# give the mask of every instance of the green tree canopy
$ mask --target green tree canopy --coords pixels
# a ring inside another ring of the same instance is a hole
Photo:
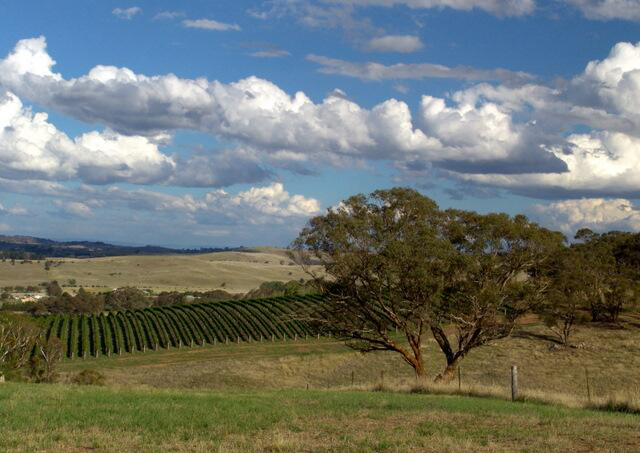
[[[427,375],[421,347],[426,335],[433,335],[446,358],[447,365],[440,377],[449,379],[460,361],[472,348],[509,333],[516,318],[538,299],[546,286],[536,271],[552,251],[562,246],[563,236],[540,227],[520,215],[513,218],[503,214],[484,215],[458,210],[441,211],[435,202],[411,189],[395,188],[352,197],[325,214],[312,219],[293,244],[293,257],[301,264],[320,261],[324,268],[324,273],[310,273],[318,286],[329,296],[329,302],[310,315],[314,323],[347,341],[348,345],[363,352],[386,350],[398,352],[407,363],[413,367],[419,378]],[[396,330],[402,331],[402,339],[393,334]]]

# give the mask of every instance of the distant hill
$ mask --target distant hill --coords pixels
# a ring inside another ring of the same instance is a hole
[[[0,235],[0,256],[7,258],[17,258],[15,259],[46,257],[72,257],[76,258],[142,255],[194,254],[225,251],[244,250],[244,248],[211,248],[189,249],[175,249],[151,245],[141,246],[122,246],[102,242],[76,241],[62,242],[29,236],[16,236]]]

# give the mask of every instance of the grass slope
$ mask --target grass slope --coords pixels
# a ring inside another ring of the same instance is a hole
[[[150,288],[156,291],[224,289],[231,292],[246,292],[259,286],[262,282],[275,280],[286,281],[307,277],[299,266],[291,265],[283,249],[265,249],[254,252],[224,252],[194,255],[132,256],[80,259],[53,259],[56,263],[48,271],[44,270],[44,261],[22,263],[18,260],[13,266],[9,260],[0,263],[0,287],[19,285],[23,286],[36,285],[41,282],[55,280],[64,283],[71,279],[75,279],[78,286],[95,287],[101,290],[125,286],[134,286],[140,288]]]
[[[289,390],[219,393],[198,391],[106,388],[48,385],[0,384],[0,451],[218,451],[233,452],[272,451],[293,452],[316,451],[457,451],[494,452],[639,451],[638,416],[605,413],[526,403],[512,403],[486,398],[387,393]]]
[[[414,384],[412,370],[395,353],[375,353],[364,355],[352,351],[339,342],[324,338],[319,340],[231,344],[122,355],[118,357],[65,361],[60,370],[68,376],[86,368],[101,370],[111,385],[122,385],[223,390],[301,388],[322,389],[351,386],[351,372],[356,385],[372,386],[378,383],[382,371],[386,383],[393,386]],[[586,369],[589,373],[591,392],[594,399],[615,397],[638,400],[640,368],[640,329],[629,321],[622,330],[602,327],[578,327],[574,340],[581,348],[550,350],[545,328],[538,325],[523,325],[513,337],[500,340],[474,350],[462,363],[462,384],[483,386],[509,396],[510,365],[518,365],[521,391],[544,395],[561,395],[564,402],[577,406],[587,403]],[[432,340],[423,347],[429,373],[434,377],[444,366],[442,355]]]

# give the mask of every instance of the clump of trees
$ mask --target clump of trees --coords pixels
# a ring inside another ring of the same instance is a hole
[[[451,380],[460,362],[471,350],[490,341],[510,335],[521,315],[533,312],[540,314],[562,343],[568,344],[573,325],[582,320],[587,308],[594,320],[616,321],[622,309],[634,303],[637,297],[639,252],[637,236],[620,233],[599,235],[584,230],[577,237],[578,243],[568,247],[563,234],[540,227],[522,215],[486,214],[457,210],[440,210],[434,201],[411,189],[395,188],[352,197],[323,215],[313,218],[292,245],[292,258],[305,267],[317,287],[330,297],[305,317],[319,329],[346,340],[348,345],[362,352],[391,351],[399,353],[421,379],[428,375],[421,347],[428,336],[433,338],[444,356],[446,365],[435,379]],[[321,262],[324,273],[312,272],[310,262]]]
[[[588,229],[581,229],[575,234],[574,243],[555,254],[549,262],[546,270],[550,283],[550,287],[544,303],[540,305],[538,312],[560,343],[566,346],[570,345],[570,338],[576,324],[590,321],[617,324],[622,311],[637,307],[640,299],[640,234],[614,231],[599,235]]]
[[[273,297],[303,295],[312,294],[318,291],[312,280],[306,281],[301,279],[299,280],[292,280],[288,282],[274,281],[264,282],[257,288],[246,293],[242,298],[245,299],[253,299]]]
[[[111,291],[99,293],[90,292],[81,286],[75,295],[66,292],[56,280],[43,284],[48,296],[37,302],[27,303],[6,303],[0,307],[4,310],[28,312],[35,315],[58,314],[89,314],[113,311],[141,309],[149,307],[215,301],[262,298],[281,296],[306,295],[317,291],[311,282],[299,281],[282,282],[276,281],[262,283],[260,287],[245,294],[233,293],[218,289],[209,291],[165,291],[153,296],[143,290],[133,287],[123,287]],[[5,300],[10,301],[10,293],[0,294],[0,301]]]

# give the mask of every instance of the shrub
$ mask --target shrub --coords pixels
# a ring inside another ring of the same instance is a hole
[[[99,371],[88,369],[82,371],[75,375],[72,379],[72,383],[79,385],[91,385],[100,386],[104,385],[105,381],[105,376]]]
[[[28,373],[29,378],[32,382],[41,383],[55,383],[58,377],[57,366],[63,355],[63,346],[61,342],[58,338],[50,338],[48,341],[43,334],[36,340],[33,353],[29,360]]]

